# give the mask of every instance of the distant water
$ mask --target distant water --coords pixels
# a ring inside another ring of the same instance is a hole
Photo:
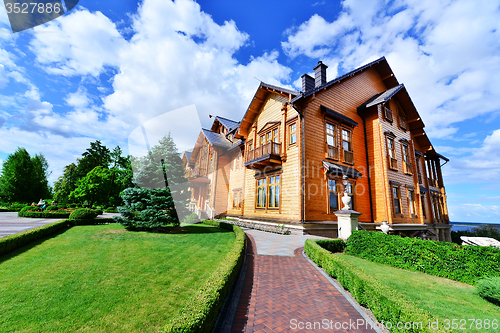
[[[469,222],[449,222],[452,226],[452,231],[471,231],[473,228],[485,225],[491,224],[496,225],[500,228],[500,224],[498,223],[487,223]]]

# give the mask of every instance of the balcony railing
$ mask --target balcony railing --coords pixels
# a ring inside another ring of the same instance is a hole
[[[408,162],[403,161],[403,172],[410,175],[414,174],[412,172],[412,164],[410,163],[406,163]]]
[[[438,186],[438,181],[431,178],[428,178],[428,182],[429,186],[439,187]]]
[[[392,122],[393,122],[393,114],[392,110],[386,107],[385,106],[383,110],[384,114],[384,118],[389,121]]]
[[[339,159],[339,151],[337,147],[332,146],[328,145],[328,158],[334,159],[337,160]]]
[[[354,161],[353,152],[344,150],[343,149],[344,163],[353,164],[354,164]]]
[[[273,142],[269,142],[256,148],[252,150],[247,153],[247,162],[258,158],[262,156],[269,155],[271,154],[280,156],[281,154],[281,144],[279,143]]]
[[[389,156],[388,155],[389,161],[389,165],[390,169],[394,170],[398,170],[398,160]]]

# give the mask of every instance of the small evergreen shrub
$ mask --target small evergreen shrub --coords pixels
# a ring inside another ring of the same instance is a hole
[[[122,216],[114,216],[114,220],[129,229],[141,230],[161,228],[172,226],[179,226],[180,223],[169,188],[156,189],[140,188],[128,188],[123,191],[122,198],[126,205],[118,207],[118,211]]]
[[[478,281],[477,284],[477,291],[480,296],[490,302],[500,307],[500,276],[496,276],[494,277],[487,277]]]
[[[91,209],[81,208],[80,208],[75,210],[69,215],[69,219],[76,220],[85,220],[94,219],[98,216],[97,211]]]
[[[474,285],[476,281],[483,277],[490,276],[496,276],[500,270],[500,249],[480,246],[463,246],[452,243],[424,240],[417,238],[403,238],[399,236],[389,235],[380,232],[354,231],[348,240],[345,253],[375,262],[412,271],[417,271],[466,283]]]

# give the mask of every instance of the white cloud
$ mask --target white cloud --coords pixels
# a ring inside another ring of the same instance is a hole
[[[347,0],[343,2],[343,11],[335,21],[327,22],[317,13],[297,28],[289,30],[287,41],[282,43],[283,50],[292,58],[301,55],[316,58],[327,58],[335,63],[340,63],[344,72],[385,55],[399,80],[404,83],[427,126],[427,130],[431,137],[448,137],[458,131],[453,124],[500,109],[500,82],[496,79],[500,74],[500,11],[497,1],[426,1],[402,0],[387,4],[382,1]]]
[[[79,109],[87,107],[90,103],[89,98],[87,91],[84,87],[80,86],[76,92],[68,94],[68,95],[65,100],[68,105],[75,108]]]
[[[92,13],[85,9],[72,10],[68,15],[63,16],[46,24],[34,28],[34,38],[31,42],[30,48],[36,57],[36,61],[49,73],[69,76],[74,75],[90,75],[97,76],[102,72],[105,66],[117,66],[117,53],[127,43],[118,31],[114,23],[100,12]]]

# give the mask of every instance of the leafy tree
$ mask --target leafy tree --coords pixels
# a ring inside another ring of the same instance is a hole
[[[90,206],[96,204],[100,205],[108,203],[109,192],[113,185],[111,177],[112,175],[110,170],[106,169],[101,166],[98,166],[93,169],[84,177],[78,181],[78,185],[76,189],[69,194],[69,199],[81,202],[86,202]]]
[[[95,142],[91,142],[90,147],[81,155],[83,156],[78,162],[77,174],[79,178],[85,177],[87,173],[94,169],[94,168],[98,166],[102,166],[108,169],[111,162],[111,152],[106,146],[102,145],[100,141],[96,140]]]
[[[8,156],[7,160],[3,163],[2,170],[2,174],[0,177],[0,189],[2,197],[9,202],[28,202],[37,201],[41,198],[47,198],[51,196],[47,178],[49,176],[48,167],[48,162],[42,154],[38,154],[32,157],[25,148],[19,147],[14,153]]]
[[[75,201],[80,203],[84,203],[91,187],[102,187],[102,179],[93,174],[87,179],[87,175],[97,167],[102,167],[101,174],[107,169],[110,176],[109,186],[106,186],[107,192],[100,195],[96,202],[115,206],[121,204],[120,192],[124,189],[128,187],[134,186],[130,157],[122,157],[123,151],[118,145],[111,151],[98,140],[90,144],[90,148],[88,148],[76,162],[65,167],[63,175],[58,178],[54,185],[55,195],[56,200],[60,202]],[[96,181],[97,183],[91,186],[91,181]],[[76,191],[79,186],[81,187]]]
[[[77,164],[72,163],[64,168],[63,175],[59,177],[57,181],[54,184],[54,190],[55,194],[54,197],[57,202],[67,202],[70,194],[77,186],[78,177],[77,176]]]

